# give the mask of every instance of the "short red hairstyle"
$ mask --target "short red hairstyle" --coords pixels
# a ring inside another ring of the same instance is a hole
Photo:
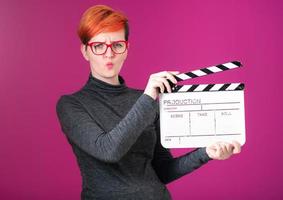
[[[128,40],[129,32],[128,20],[126,16],[122,13],[118,11],[116,11],[109,7],[104,5],[98,5],[91,7],[84,12],[80,21],[80,23],[78,29],[78,34],[80,39],[83,44],[87,44],[91,38],[98,34],[102,32],[114,32],[120,30],[124,28],[125,32],[125,38],[126,42]]]

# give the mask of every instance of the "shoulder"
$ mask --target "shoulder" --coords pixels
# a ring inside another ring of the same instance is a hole
[[[63,95],[59,97],[58,101],[57,99],[56,108],[57,112],[60,112],[65,110],[68,109],[79,107],[82,105],[80,103],[75,96],[75,92],[74,94]]]

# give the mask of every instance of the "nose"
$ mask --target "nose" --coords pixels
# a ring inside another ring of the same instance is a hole
[[[108,46],[104,55],[105,57],[109,57],[110,58],[114,56],[114,54],[110,46]]]

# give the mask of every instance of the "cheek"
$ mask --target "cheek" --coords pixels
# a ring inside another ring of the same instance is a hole
[[[100,63],[102,63],[101,59],[97,58],[91,57],[89,61],[91,66],[93,67],[100,68],[102,64]]]
[[[126,58],[127,57],[122,56],[124,57],[119,58],[119,61],[118,59],[117,63],[119,70],[121,69]]]
[[[127,53],[126,53],[122,55],[121,56],[119,59],[119,63],[122,64],[124,64],[122,63],[126,60],[127,56]]]

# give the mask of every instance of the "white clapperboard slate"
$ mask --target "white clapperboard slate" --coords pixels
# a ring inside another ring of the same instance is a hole
[[[234,140],[238,141],[242,146],[245,142],[245,122],[244,99],[244,83],[209,84],[189,85],[175,85],[170,82],[172,89],[172,93],[164,93],[159,95],[160,111],[160,124],[161,144],[166,148],[189,148],[204,147],[216,142],[221,141],[230,142]],[[236,61],[226,63],[196,70],[186,73],[174,75],[178,82],[181,81],[199,77],[236,68],[241,67],[241,63]]]

